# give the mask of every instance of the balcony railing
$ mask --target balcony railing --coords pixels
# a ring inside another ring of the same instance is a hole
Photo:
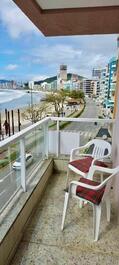
[[[0,143],[0,159],[1,157],[0,164],[0,212],[2,211],[18,191],[21,187],[24,192],[27,190],[26,182],[35,174],[39,167],[41,161],[48,157],[48,126],[49,118],[46,118],[41,121],[25,129],[11,137],[6,139]]]
[[[48,158],[49,155],[51,155],[59,157],[59,155],[69,155],[71,149],[77,146],[85,144],[88,141],[93,138],[102,138],[107,140],[111,142],[111,138],[113,126],[113,120],[109,119],[68,118],[64,118],[50,117],[51,118],[46,118],[34,124],[11,137],[4,140],[0,143],[0,208],[0,212],[2,212],[12,199],[21,188],[23,192],[27,192],[27,184],[29,181],[37,172],[40,168],[42,161]]]

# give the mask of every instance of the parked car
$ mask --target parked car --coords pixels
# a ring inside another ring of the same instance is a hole
[[[20,170],[21,168],[21,157],[17,158],[19,159],[15,159],[17,160],[13,163],[12,168],[16,170]],[[33,157],[31,153],[26,153],[26,167],[30,165],[33,161]]]

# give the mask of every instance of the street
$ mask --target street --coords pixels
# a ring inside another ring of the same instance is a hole
[[[99,125],[94,123],[95,122],[71,122],[65,129],[65,130],[70,131],[79,131],[80,133],[80,145],[83,145],[92,138],[94,138],[96,135],[100,127],[100,123]],[[86,100],[86,106],[84,111],[80,117],[81,118],[98,118],[99,112],[99,106],[96,106],[96,102],[94,101],[90,98],[89,98],[87,99]]]

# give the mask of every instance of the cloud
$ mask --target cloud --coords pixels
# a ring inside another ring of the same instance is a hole
[[[7,65],[5,69],[11,71],[13,71],[17,69],[18,67],[18,65],[16,64],[10,64],[8,65]]]
[[[50,76],[44,75],[39,75],[41,74],[37,75],[39,74],[35,75],[36,74],[33,75],[32,73],[31,75],[27,75],[27,79],[29,80],[36,81],[43,80],[49,77]]]
[[[53,45],[42,45],[38,48],[30,50],[30,54],[29,54],[33,63],[40,64],[46,64],[47,63],[52,64],[52,63],[56,65],[57,64],[67,63],[71,61],[72,60],[80,59],[82,52],[81,50],[70,45],[62,44],[57,44]]]
[[[5,46],[1,48],[0,54],[6,55],[7,64],[9,65],[8,56],[14,54],[14,59],[10,60],[10,62],[16,62],[19,61],[20,68],[21,72],[17,71],[17,73],[13,72],[9,72],[7,73],[13,80],[13,73],[15,74],[15,79],[34,80],[38,80],[44,78],[48,76],[56,75],[59,70],[60,64],[67,64],[68,68],[68,72],[76,73],[90,78],[92,73],[92,67],[99,67],[103,68],[107,65],[111,57],[116,56],[117,52],[117,44],[116,40],[118,35],[104,35],[82,36],[56,37],[51,38],[47,38],[39,34],[39,32],[33,24],[21,11],[14,3],[12,0],[0,0],[0,20],[1,24],[0,26],[6,28],[10,36],[15,39],[11,40],[8,36],[8,43],[12,42],[13,46],[9,45],[7,50],[7,43],[5,51]],[[18,43],[17,44],[15,38],[21,38]],[[10,50],[9,46],[10,47],[15,47],[14,51]],[[15,70],[14,65],[12,70],[9,71]],[[24,35],[26,40],[24,43]]]
[[[96,67],[104,68],[108,63],[111,57],[116,56],[117,49],[116,46],[116,41],[117,35],[102,35],[98,36],[87,36],[71,37],[59,38],[47,39],[47,43],[42,41],[42,38],[39,45],[24,52],[24,56],[22,60],[36,68],[38,67],[44,71],[46,71],[42,74],[49,73],[51,76],[58,73],[60,64],[67,64],[68,68],[68,72],[71,72],[83,75],[84,76],[91,77],[93,68]]]
[[[22,58],[23,62],[24,61],[26,62],[29,68],[29,63],[30,63],[32,67],[38,68],[38,67],[42,69],[42,72],[45,67],[46,71],[45,73],[44,71],[43,75],[46,73],[46,76],[49,71],[49,75],[57,75],[57,73],[59,70],[60,63],[61,64],[66,64],[69,66],[73,66],[75,69],[76,61],[81,61],[82,52],[81,49],[76,48],[70,45],[64,44],[59,44],[51,45],[47,44],[47,45],[42,44],[44,45],[39,45],[39,48],[33,48],[28,51],[29,50],[27,50]],[[77,71],[78,73],[78,68]]]
[[[39,32],[37,28],[34,25],[25,15],[15,4],[12,0],[0,0],[0,19],[2,23],[9,33],[12,38],[17,38],[21,36],[23,34],[30,34],[34,33],[36,34]]]

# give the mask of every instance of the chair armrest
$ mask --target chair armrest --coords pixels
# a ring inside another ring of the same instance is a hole
[[[113,170],[115,170],[110,168],[98,166],[94,165],[92,165],[89,170],[88,175],[87,173],[87,178],[92,180],[93,178],[93,176],[96,171],[102,173],[113,174]]]
[[[78,147],[79,148],[75,148],[71,150],[70,159],[70,161],[73,161],[75,156],[76,151],[77,151],[81,152],[79,151],[82,150],[90,146],[90,145],[88,142],[86,145]],[[91,156],[91,154],[81,154],[79,153],[79,156]]]
[[[95,171],[103,172],[111,174],[108,178],[106,178],[103,182],[96,186],[91,185],[78,181],[71,181],[69,187],[69,193],[71,194],[73,194],[71,193],[76,194],[76,187],[79,186],[89,189],[94,190],[98,190],[106,185],[107,182],[111,179],[114,174],[115,176],[115,169],[104,168],[102,167],[95,166],[91,167],[94,168],[90,171],[92,171],[92,177]],[[89,175],[88,173],[88,177],[89,179]],[[90,179],[92,179],[91,177]]]
[[[71,181],[69,187],[69,195],[76,195],[76,190],[77,186],[79,186],[89,189],[94,190],[98,190],[104,187],[111,178],[119,172],[119,165],[118,167],[113,169],[107,168],[96,166],[92,166],[89,175],[88,173],[88,178],[91,179],[93,179],[93,176],[96,171],[105,173],[109,173],[111,175],[103,181],[103,182],[96,186],[95,186],[88,184],[78,181]]]
[[[71,183],[70,181],[69,190],[69,194],[73,194],[76,195],[76,190],[77,186],[83,187],[89,189],[94,190],[98,190],[106,184],[102,185],[102,183],[96,186],[91,185],[78,181],[72,181]]]

